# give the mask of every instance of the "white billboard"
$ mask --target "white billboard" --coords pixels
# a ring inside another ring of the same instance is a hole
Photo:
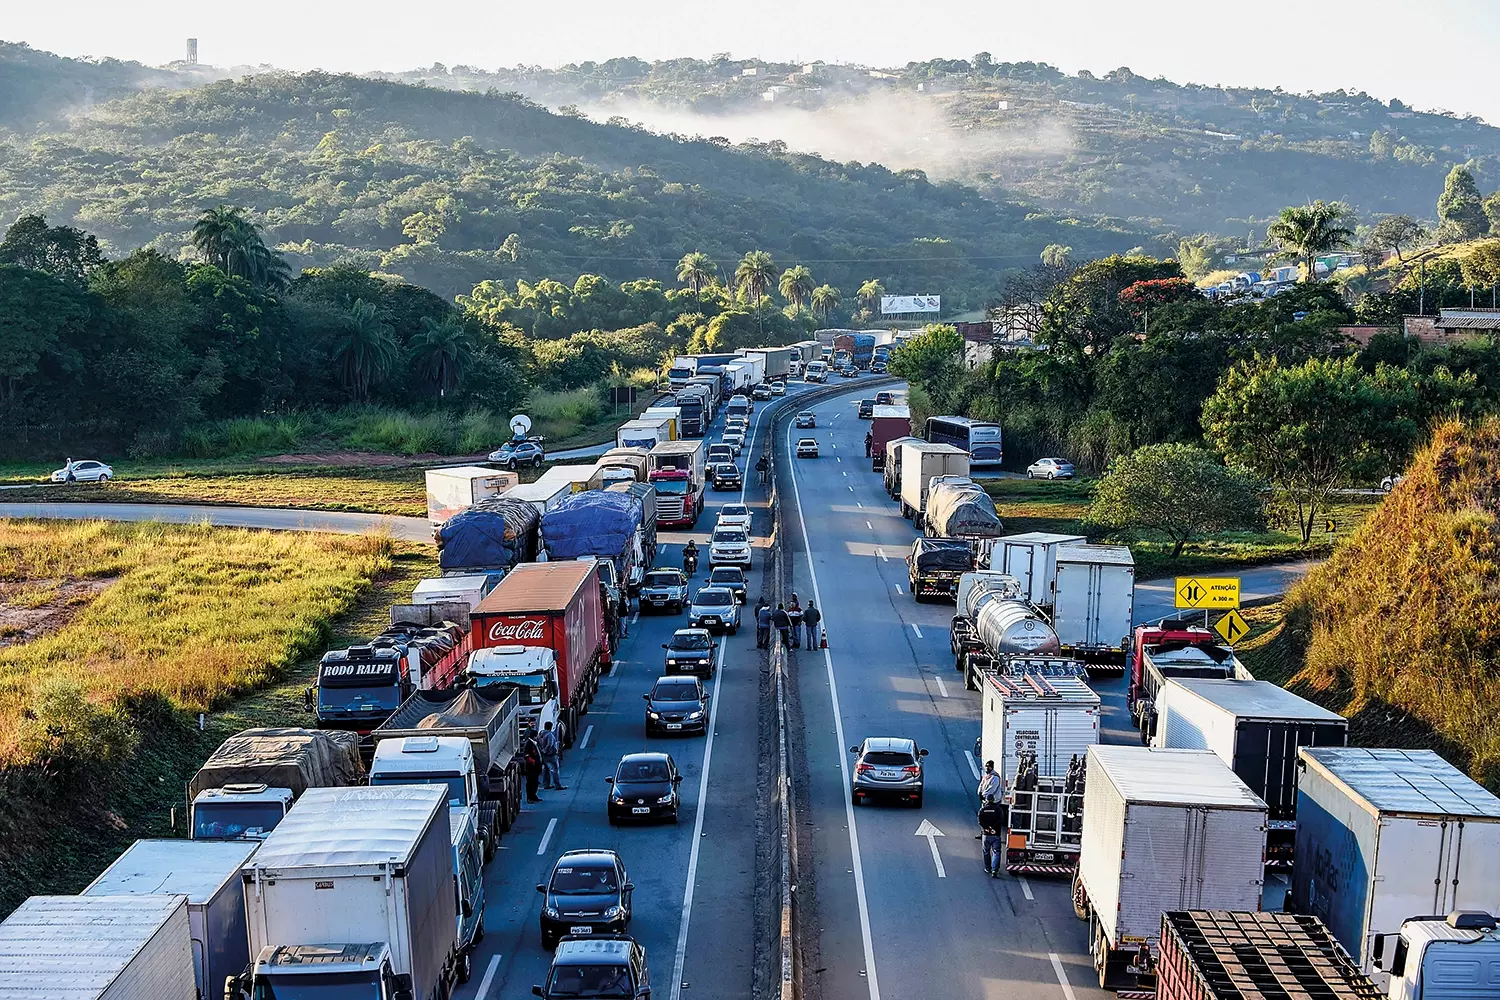
[[[934,295],[902,296],[894,295],[881,296],[881,312],[885,315],[920,313],[940,313],[940,296]]]

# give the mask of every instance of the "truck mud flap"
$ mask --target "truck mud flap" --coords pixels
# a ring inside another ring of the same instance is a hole
[[[1013,874],[1030,874],[1067,877],[1071,878],[1076,873],[1076,865],[1023,862],[1007,863],[1006,871]]]

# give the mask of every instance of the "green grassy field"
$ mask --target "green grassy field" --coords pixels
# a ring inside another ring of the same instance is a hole
[[[423,469],[417,468],[365,470],[279,471],[234,472],[221,474],[189,474],[131,479],[121,478],[106,484],[82,484],[7,491],[7,502],[68,502],[212,503],[266,507],[368,512],[393,515],[424,516],[426,509]]]

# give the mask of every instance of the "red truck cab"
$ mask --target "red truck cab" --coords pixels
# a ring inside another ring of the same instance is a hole
[[[1137,626],[1134,631],[1127,670],[1129,678],[1127,705],[1145,740],[1149,738],[1154,720],[1154,703],[1157,690],[1163,679],[1170,677],[1238,678],[1247,680],[1251,676],[1228,646],[1207,628],[1176,619],[1166,619],[1158,623]]]
[[[657,513],[656,522],[659,527],[677,526],[692,527],[703,508],[703,497],[702,484],[694,481],[691,470],[668,468],[650,472],[650,482],[657,488]]]

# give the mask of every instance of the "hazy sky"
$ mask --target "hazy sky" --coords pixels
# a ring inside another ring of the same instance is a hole
[[[63,0],[51,4],[1,0],[0,37],[67,55],[113,56],[157,64],[181,57],[185,37],[199,37],[201,61],[223,66],[267,63],[291,69],[392,70],[442,63],[480,66],[550,65],[629,54],[649,59],[728,52],[739,58],[845,61],[887,66],[935,56],[964,57],[985,49],[999,61],[1043,60],[1065,69],[1103,72],[1124,64],[1144,76],[1163,75],[1176,82],[1276,87],[1291,91],[1362,90],[1384,99],[1397,96],[1420,109],[1445,108],[1500,124],[1500,82],[1493,71],[1500,46],[1500,0],[1355,0],[1351,3],[1209,3],[1184,0],[903,0],[759,0],[754,4],[603,0],[515,3],[480,0],[262,0],[252,5],[184,0]]]

